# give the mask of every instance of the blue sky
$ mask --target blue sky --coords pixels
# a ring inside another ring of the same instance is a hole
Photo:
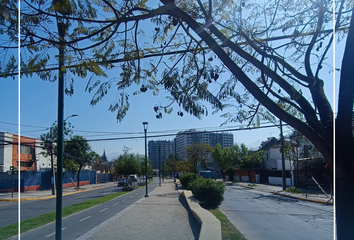
[[[116,94],[113,89],[101,102],[94,106],[89,105],[93,94],[84,91],[88,79],[76,78],[74,85],[74,96],[65,95],[64,110],[64,118],[73,114],[79,115],[68,119],[75,128],[74,134],[82,135],[89,140],[96,139],[116,138],[126,136],[143,136],[143,127],[142,122],[148,122],[148,137],[151,132],[175,133],[179,130],[187,130],[192,128],[216,130],[226,119],[220,118],[221,113],[216,115],[210,114],[213,110],[209,109],[209,115],[200,120],[185,113],[183,117],[177,116],[178,106],[174,105],[174,111],[171,115],[163,114],[163,119],[156,119],[153,107],[156,103],[168,104],[163,92],[159,96],[155,96],[149,91],[137,96],[131,96],[131,107],[125,119],[119,123],[115,117],[116,113],[108,111],[109,105],[114,101]],[[21,135],[37,138],[48,129],[57,118],[57,92],[58,88],[57,83],[44,81],[35,76],[31,78],[21,78],[21,80],[9,78],[0,80],[0,99],[1,103],[0,128],[2,132],[18,133],[17,123],[21,122]],[[93,150],[102,156],[103,150],[111,157],[121,153],[124,146],[131,148],[131,152],[144,153],[144,139],[135,139],[133,140],[97,141],[90,142]],[[259,146],[260,142],[270,137],[279,137],[279,128],[265,128],[267,129],[249,130],[233,132],[235,143],[244,143],[251,148]],[[333,75],[328,70],[328,75],[322,77],[325,81],[325,90],[331,102],[333,98]],[[343,45],[336,46],[336,67],[340,67]],[[134,85],[128,91],[132,92],[138,90],[139,86]],[[238,123],[227,124],[226,127],[239,127]],[[332,65],[332,50],[330,50],[328,61]],[[154,138],[154,139],[171,140],[174,137]],[[115,134],[111,133],[137,133],[128,135]],[[20,82],[20,97],[17,89]],[[285,133],[289,133],[290,129],[284,129]],[[17,106],[20,99],[20,112]],[[338,84],[339,76],[338,72],[336,76]],[[113,70],[110,74],[117,74]],[[221,76],[220,81],[225,77]]]
[[[176,130],[187,130],[193,128],[208,130],[218,128],[224,119],[217,115],[210,115],[200,120],[185,113],[183,117],[178,116],[176,111],[170,114],[163,114],[163,119],[156,119],[153,107],[156,103],[165,101],[163,97],[154,97],[149,92],[133,97],[131,103],[131,108],[123,121],[119,123],[115,117],[115,113],[108,111],[109,105],[116,95],[113,92],[95,106],[89,105],[92,95],[84,91],[85,87],[85,80],[79,78],[75,84],[75,91],[73,96],[65,96],[64,109],[64,118],[76,113],[78,116],[67,119],[74,127],[74,134],[78,134],[90,139],[95,139],[116,138],[124,136],[144,136],[142,122],[148,121],[148,135],[158,131],[165,133],[176,133]],[[18,128],[17,124],[19,120],[21,124],[21,135],[31,137],[38,138],[57,119],[57,82],[48,82],[34,77],[29,79],[25,78],[21,78],[20,82],[21,86],[20,93],[20,120],[18,113],[18,80],[4,79],[1,82],[1,91],[0,100],[2,103],[2,113],[0,119],[0,131],[14,133],[18,133]],[[122,140],[90,142],[94,151],[101,155],[105,149],[107,155],[113,152],[121,152],[124,146],[131,148],[131,152],[135,152],[144,153],[144,139],[136,139],[134,140]],[[235,137],[235,142],[244,143],[254,147],[259,145],[259,141],[265,139],[270,136],[278,136],[280,131],[276,128],[271,128],[267,129],[253,130],[233,132]],[[130,133],[139,133],[129,135],[109,134],[109,132]],[[171,140],[174,137],[154,138],[155,139]],[[230,124],[225,127],[239,126],[239,124]]]

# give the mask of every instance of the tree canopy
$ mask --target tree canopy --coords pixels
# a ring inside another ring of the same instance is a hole
[[[241,145],[235,144],[232,147],[221,149],[221,145],[218,143],[215,147],[212,153],[212,157],[214,161],[215,161],[222,172],[224,176],[223,170],[229,174],[230,180],[234,181],[233,177],[235,174],[235,170],[250,169],[254,168],[258,168],[263,161],[264,155],[264,151],[261,150],[257,151],[252,151],[247,148],[243,142]]]
[[[97,153],[91,150],[91,147],[85,138],[81,136],[77,135],[71,137],[69,141],[65,142],[64,146],[64,150],[63,165],[66,170],[73,171],[77,171],[78,173],[77,178],[78,188],[80,185],[80,180],[79,180],[81,170],[88,164],[93,162],[97,156],[98,155],[99,156]]]
[[[195,173],[196,171],[196,170],[195,166],[196,162],[202,162],[204,168],[206,165],[206,160],[210,158],[209,156],[213,150],[213,147],[205,143],[193,143],[185,148],[186,157],[187,159],[188,165],[190,165],[190,170],[194,169],[193,170]]]
[[[163,112],[170,113],[174,104],[184,111],[197,117],[207,116],[209,103],[215,111],[230,109],[230,113],[225,113],[226,122],[246,122],[257,126],[263,120],[273,121],[282,120],[308,138],[327,160],[329,167],[333,171],[334,156],[333,139],[336,138],[336,179],[338,199],[347,199],[345,186],[347,182],[353,182],[354,141],[352,131],[352,118],[354,94],[354,69],[351,62],[354,55],[354,36],[353,1],[338,0],[258,1],[209,0],[171,1],[163,0],[159,2],[144,0],[116,1],[106,0],[91,1],[75,0],[60,0],[51,2],[32,0],[21,3],[21,15],[18,19],[17,0],[0,1],[0,33],[8,37],[1,41],[1,76],[6,77],[15,76],[19,63],[22,76],[38,75],[43,80],[56,81],[59,58],[65,60],[60,70],[65,76],[66,94],[73,94],[73,82],[78,78],[89,78],[86,90],[94,93],[90,104],[95,105],[110,91],[118,91],[119,97],[109,106],[109,110],[116,113],[116,118],[121,122],[130,106],[130,95],[124,90],[133,88],[134,94],[157,94],[164,89],[170,93],[170,103],[165,105],[157,104],[152,108],[160,119]],[[333,84],[325,78],[334,71],[340,71],[338,102],[336,113],[324,90],[325,84]],[[331,47],[342,40],[346,41],[342,65],[335,69],[328,60]],[[353,221],[344,221],[354,217],[354,211],[339,211],[341,207],[349,203],[337,201],[338,205],[337,218],[342,220],[343,227]],[[354,231],[349,225],[338,229],[338,239],[343,238],[342,232]],[[17,62],[16,53],[10,51],[17,48],[17,44],[21,44],[21,61]],[[111,77],[107,72],[114,68],[119,68],[119,76]],[[50,49],[61,49],[60,57],[49,53]],[[336,136],[333,136],[334,120],[336,124]],[[354,196],[354,185],[349,192]],[[18,30],[18,20],[22,20]]]
[[[119,156],[114,162],[114,169],[116,174],[121,175],[128,177],[128,175],[135,174],[139,174],[141,171],[142,166],[140,160],[139,162],[135,155],[131,153],[130,154],[126,152],[125,154]]]

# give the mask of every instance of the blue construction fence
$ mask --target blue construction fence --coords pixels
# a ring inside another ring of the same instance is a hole
[[[20,176],[20,192],[35,190],[46,190],[51,189],[52,178],[51,177],[51,171],[32,172],[26,171],[21,171]],[[97,174],[96,171],[80,171],[80,183],[93,184],[113,181],[113,173],[101,174]],[[18,173],[13,175],[6,172],[0,172],[0,192],[11,192],[14,188],[14,191],[18,191]],[[63,174],[63,187],[72,186],[71,178],[75,182],[77,182],[77,172],[71,172],[65,171]]]

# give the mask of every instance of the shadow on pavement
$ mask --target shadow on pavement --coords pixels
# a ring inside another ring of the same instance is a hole
[[[180,194],[176,193],[168,193],[166,194],[157,194],[154,196],[159,197],[174,198],[175,198]]]
[[[278,202],[288,202],[286,203],[295,202],[299,202],[299,200],[298,199],[286,197],[278,195],[261,195],[257,197],[252,198],[255,199],[269,199],[274,200]]]
[[[179,199],[178,199],[182,206],[187,210],[188,214],[189,226],[190,224],[191,229],[195,239],[199,239],[199,236],[201,227],[200,225],[195,218],[190,210],[186,200],[184,196],[180,195],[179,194]],[[175,230],[178,231],[178,229]]]

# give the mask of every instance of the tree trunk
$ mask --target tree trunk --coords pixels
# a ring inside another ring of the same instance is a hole
[[[342,63],[338,103],[338,112],[336,122],[336,145],[335,180],[335,205],[336,213],[337,235],[338,240],[352,239],[354,235],[354,230],[353,226],[354,218],[354,209],[353,205],[354,195],[354,176],[353,172],[354,168],[354,145],[352,120],[353,116],[354,84],[354,70],[352,60],[354,53],[354,15],[354,8],[352,11],[352,16],[347,39]]]
[[[354,195],[354,174],[349,172],[349,169],[343,174],[336,172],[335,191],[335,201],[336,219],[337,235],[337,239],[340,240],[352,239],[354,235],[354,230],[353,226],[354,218],[353,220],[354,214],[354,209],[353,205]],[[350,159],[348,155],[347,159],[353,160],[354,156],[352,155]],[[335,159],[338,161],[338,158]]]
[[[81,165],[78,170],[77,179],[77,188],[81,187],[80,186],[80,179]]]
[[[343,136],[339,133],[336,133],[336,154],[335,189],[335,203],[337,231],[337,239],[340,240],[352,239],[354,235],[354,230],[353,226],[354,218],[354,209],[353,205],[354,195],[354,176],[353,172],[354,147],[353,149],[354,143],[353,138]]]
[[[229,181],[232,181],[233,183],[234,179],[234,172],[236,171],[232,170],[229,170],[228,173],[229,177]]]

